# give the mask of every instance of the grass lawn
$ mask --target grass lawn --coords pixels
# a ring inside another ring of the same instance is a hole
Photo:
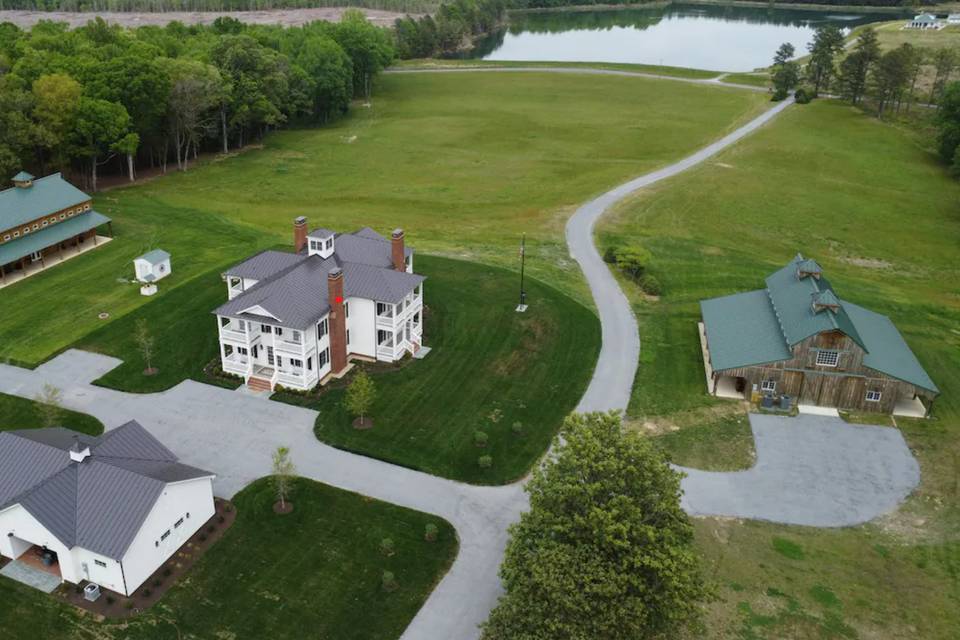
[[[257,481],[235,496],[238,518],[227,533],[194,568],[188,579],[174,586],[153,610],[123,623],[100,623],[49,597],[0,577],[0,615],[6,640],[87,638],[137,640],[188,638],[246,638],[297,639],[305,637],[365,640],[398,638],[456,556],[458,545],[453,527],[440,519],[303,479],[297,481],[292,498],[295,508],[291,514],[278,516],[271,509],[276,497],[268,480]],[[400,586],[392,593],[381,590],[382,572],[393,571]],[[438,525],[439,537],[433,544],[423,539],[427,523]],[[388,558],[379,549],[384,537],[394,540],[396,553]]]
[[[40,428],[44,426],[43,418],[38,410],[39,404],[33,400],[0,393],[0,431],[6,430]],[[61,418],[58,425],[86,434],[95,436],[103,433],[104,427],[102,423],[92,416],[64,409],[61,409]]]
[[[384,232],[402,225],[416,250],[515,267],[520,233],[527,232],[529,273],[588,302],[585,285],[563,242],[563,223],[576,206],[606,188],[690,153],[767,107],[766,97],[737,89],[633,78],[519,72],[515,74],[431,74],[383,76],[370,108],[357,105],[349,117],[324,128],[280,132],[267,137],[264,147],[139,185],[105,192],[95,197],[96,208],[113,218],[117,241],[2,291],[5,312],[0,320],[0,357],[35,364],[149,302],[128,280],[132,277],[132,258],[156,246],[171,251],[173,274],[160,283],[161,297],[217,268],[269,246],[291,242],[293,217],[307,214],[312,224],[350,231],[366,224]],[[100,311],[112,314],[108,322],[96,319]]]
[[[837,102],[819,101],[790,109],[771,124],[707,164],[650,189],[622,207],[599,230],[601,245],[639,241],[653,253],[651,271],[663,284],[664,296],[652,303],[633,292],[644,348],[629,413],[637,427],[649,422],[689,425],[664,437],[664,448],[715,469],[738,455],[730,432],[715,429],[714,448],[708,446],[713,414],[732,403],[707,397],[696,329],[700,299],[761,287],[765,276],[800,251],[819,260],[839,292],[852,301],[890,316],[943,392],[934,409],[936,420],[896,420],[921,466],[922,484],[897,512],[868,525],[835,531],[729,520],[697,519],[697,540],[720,587],[720,600],[712,608],[707,623],[711,638],[818,638],[823,637],[954,638],[960,625],[960,457],[960,267],[957,262],[960,222],[956,209],[960,188],[933,156],[929,142],[903,128],[887,125]],[[801,555],[785,553],[781,538],[801,547]],[[702,412],[702,425],[680,418]]]
[[[424,255],[416,259],[417,270],[428,276],[424,292],[427,309],[425,320],[425,344],[433,350],[424,360],[414,360],[400,370],[374,375],[377,397],[372,412],[374,429],[357,431],[342,404],[345,389],[342,385],[324,390],[321,396],[306,403],[320,412],[315,429],[318,438],[336,446],[461,481],[497,485],[522,477],[545,450],[566,415],[573,410],[588,383],[599,350],[600,334],[598,318],[581,303],[537,281],[527,280],[529,310],[523,314],[515,313],[517,274],[497,268]],[[486,432],[490,441],[482,448],[473,442],[477,431]],[[493,466],[481,470],[477,459],[483,455],[493,456]],[[303,404],[303,398],[292,396],[286,400]],[[520,433],[513,432],[514,422],[521,422]]]
[[[740,84],[763,87],[770,87],[770,77],[769,73],[731,73],[725,75],[721,78],[721,82],[736,84]]]

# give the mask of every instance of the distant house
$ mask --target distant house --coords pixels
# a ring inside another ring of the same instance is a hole
[[[87,580],[121,594],[130,595],[214,515],[212,473],[179,463],[177,457],[136,422],[130,422],[95,438],[62,428],[34,429],[0,432],[0,554],[28,565],[40,554],[47,571],[72,584]]]
[[[913,20],[907,23],[906,28],[915,29],[939,29],[943,27],[943,23],[937,19],[933,14],[921,14],[914,17]]]
[[[955,13],[953,14],[949,14],[946,20],[947,24],[960,24],[960,13]]]
[[[147,284],[153,283],[171,274],[170,254],[164,250],[157,249],[135,258],[134,263],[137,281]]]
[[[798,255],[789,264],[767,277],[764,289],[701,301],[702,333],[708,371],[714,395],[722,385],[750,396],[754,390],[762,394],[786,394],[804,404],[867,411],[926,415],[939,391],[889,318],[839,298],[815,261]]]
[[[97,228],[111,227],[111,219],[92,209],[91,197],[64,180],[60,173],[37,179],[25,172],[19,172],[12,180],[14,187],[0,191],[0,283],[7,284],[48,267],[98,244]]]
[[[305,391],[345,371],[350,359],[393,362],[418,351],[423,343],[423,277],[413,272],[413,250],[405,246],[404,231],[396,229],[389,240],[367,227],[353,233],[339,233],[323,228],[308,232],[306,217],[294,221],[294,252],[264,251],[224,272],[229,301],[214,311],[218,319],[222,370],[244,377],[245,382],[254,390],[273,390],[276,385]]]

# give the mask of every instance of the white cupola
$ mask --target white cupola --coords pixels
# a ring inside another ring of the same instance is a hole
[[[323,228],[319,228],[310,232],[307,237],[308,255],[316,255],[324,259],[331,257],[335,250],[335,243],[334,232]]]

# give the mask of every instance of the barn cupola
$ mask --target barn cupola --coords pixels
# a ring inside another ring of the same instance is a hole
[[[831,289],[825,289],[814,294],[812,298],[812,304],[814,313],[820,313],[826,311],[836,314],[840,308],[840,301]]]
[[[312,256],[316,255],[324,259],[331,257],[335,251],[335,233],[329,229],[320,228],[311,231],[307,237],[308,245],[308,254]]]
[[[810,277],[819,280],[822,275],[822,269],[816,261],[811,259],[804,259],[799,262],[797,275],[799,279]]]
[[[29,189],[33,184],[34,176],[24,171],[21,171],[10,180],[16,188]]]

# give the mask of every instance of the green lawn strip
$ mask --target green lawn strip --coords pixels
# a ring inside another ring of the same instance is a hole
[[[161,286],[159,292],[149,303],[93,332],[74,345],[77,348],[113,356],[122,359],[124,363],[94,382],[99,385],[127,392],[146,393],[166,390],[186,379],[217,383],[203,374],[203,368],[218,356],[219,346],[216,318],[211,312],[226,301],[227,293],[220,274],[229,264],[222,266],[171,289]],[[152,365],[158,372],[150,376],[144,375],[145,365],[141,351],[135,339],[136,325],[143,318],[155,343]]]
[[[234,496],[238,519],[223,538],[201,559],[186,578],[171,589],[154,609],[123,623],[98,622],[51,598],[5,579],[0,579],[0,620],[4,621],[4,638],[23,640],[41,637],[53,640],[82,637],[131,640],[184,637],[199,638],[273,638],[279,640],[309,637],[345,639],[398,638],[455,558],[459,546],[452,526],[441,519],[304,479],[296,480],[291,499],[295,508],[289,515],[274,514],[275,493],[268,479],[261,479]],[[383,571],[394,572],[399,588],[389,593],[380,588]],[[426,524],[435,523],[440,530],[437,542],[424,541]],[[379,552],[382,539],[391,538],[397,551],[389,557]]]
[[[687,418],[688,426],[682,424],[672,425],[673,430],[669,430],[655,438],[655,442],[664,452],[668,459],[677,464],[692,468],[714,471],[739,471],[752,467],[755,461],[755,454],[753,436],[747,415],[737,406],[732,414],[712,419],[701,417],[703,413],[695,413],[694,419]]]
[[[599,351],[600,335],[598,318],[579,302],[535,280],[527,279],[528,312],[515,313],[520,274],[493,267],[421,255],[414,266],[428,277],[425,286],[425,344],[433,349],[425,359],[412,361],[400,370],[374,374],[377,396],[372,412],[374,428],[362,431],[352,428],[352,418],[343,407],[344,385],[333,384],[318,397],[305,403],[320,411],[316,426],[317,437],[332,445],[441,476],[479,484],[503,484],[523,476],[548,445],[567,413],[574,409],[588,383]],[[476,431],[488,433],[489,441],[481,448],[474,441]],[[489,454],[494,462],[489,469],[479,468],[478,458]],[[285,400],[303,404],[304,399],[294,395]],[[521,422],[519,433],[513,431],[514,422]]]
[[[629,411],[632,420],[671,422],[679,411],[707,410],[722,401],[707,397],[696,326],[700,299],[763,287],[763,278],[799,251],[818,259],[842,297],[890,316],[941,390],[932,420],[895,420],[921,465],[921,485],[911,498],[878,525],[850,528],[837,533],[768,524],[762,542],[747,535],[752,523],[726,523],[724,536],[704,535],[698,538],[705,554],[765,564],[754,568],[757,599],[771,585],[791,594],[808,611],[818,611],[805,600],[816,583],[831,589],[843,603],[843,622],[864,636],[889,626],[899,635],[938,638],[957,625],[955,602],[960,592],[960,571],[956,570],[956,532],[960,524],[960,495],[956,479],[960,433],[960,271],[955,258],[960,229],[955,207],[960,189],[934,157],[926,140],[905,129],[885,125],[837,102],[820,101],[789,110],[766,127],[701,167],[654,187],[619,209],[599,230],[600,246],[638,241],[654,254],[650,270],[661,282],[665,293],[657,302],[634,297],[644,348]],[[754,545],[770,546],[771,537],[793,538],[792,531],[805,549],[813,540],[823,552],[807,555],[806,570],[780,555],[762,561]],[[741,620],[733,594],[711,609],[710,620],[719,630],[711,636],[740,635]],[[819,630],[795,631],[809,623],[776,618],[751,637],[808,637]],[[857,568],[876,538],[897,552]],[[793,589],[760,574],[781,574],[801,582],[816,574],[818,580]],[[749,584],[727,561],[719,570],[721,576],[741,585]],[[919,572],[910,568],[915,554],[940,559]],[[759,601],[751,601],[752,610],[766,615]]]
[[[730,73],[722,77],[720,81],[724,83],[756,86],[763,87],[768,87],[770,84],[770,77],[768,73]]]
[[[116,238],[112,243],[3,290],[4,313],[0,321],[0,357],[35,364],[150,301],[129,281],[133,276],[132,259],[153,247],[171,252],[173,274],[158,284],[162,295],[223,264],[245,258],[261,248],[291,242],[293,217],[307,214],[311,225],[350,231],[368,225],[385,234],[401,225],[415,250],[515,267],[520,234],[528,233],[528,273],[589,303],[589,292],[563,241],[563,225],[576,206],[605,189],[687,155],[768,106],[765,96],[730,89],[635,78],[520,72],[513,74],[416,74],[383,76],[369,109],[358,104],[349,116],[324,128],[281,131],[266,137],[263,147],[127,188],[112,189],[95,197],[96,208],[113,218]],[[112,319],[98,320],[100,312],[108,312]]]
[[[671,66],[623,63],[548,61],[505,61],[470,59],[412,59],[397,61],[391,68],[400,69],[421,69],[486,67],[491,68],[541,67],[550,68],[585,68],[607,70],[629,71],[691,79],[707,79],[719,76],[722,72]]]
[[[44,426],[43,418],[38,411],[38,403],[33,400],[0,393],[0,430],[40,428]],[[60,408],[61,415],[59,426],[90,435],[100,435],[104,430],[103,424],[93,416]]]

